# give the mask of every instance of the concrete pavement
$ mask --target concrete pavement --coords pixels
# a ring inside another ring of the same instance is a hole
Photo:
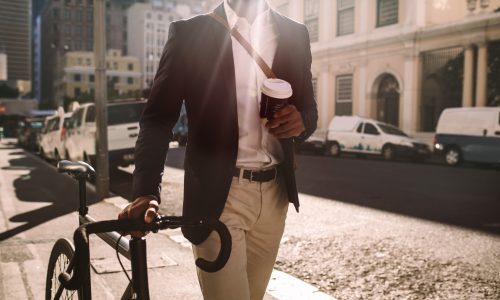
[[[76,182],[67,175],[57,173],[55,168],[37,157],[14,146],[14,140],[3,140],[0,144],[0,299],[45,299],[45,276],[51,249],[58,238],[71,238],[79,220],[76,212],[78,191]],[[152,299],[202,299],[196,276],[196,272],[189,244],[183,238],[179,231],[165,231],[148,236],[148,258],[150,293]],[[92,291],[93,299],[119,299],[128,281],[120,268],[113,249],[105,244],[96,237],[91,237]],[[282,272],[274,272],[265,299],[333,299],[307,284]],[[121,207],[128,203],[124,198],[114,197],[98,202],[91,186],[88,186],[88,195],[91,215],[99,220],[115,218]],[[122,259],[128,269],[126,259]]]

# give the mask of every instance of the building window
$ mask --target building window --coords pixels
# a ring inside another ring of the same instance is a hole
[[[64,27],[65,36],[66,35],[71,35],[71,26],[69,24],[65,24]]]
[[[128,63],[128,70],[131,71],[133,70],[133,64],[132,63]]]
[[[83,19],[82,15],[83,15],[81,10],[77,10],[76,12],[75,10],[75,17],[76,21],[82,21],[82,17]]]
[[[134,82],[133,78],[132,77],[128,77],[127,79],[127,83],[129,84],[133,84]]]
[[[115,62],[113,64],[113,69],[118,70],[118,64],[119,63]]]
[[[86,47],[87,51],[92,51],[93,49],[93,41],[89,39],[88,41],[87,39],[87,42]],[[90,66],[90,63],[89,64]]]
[[[58,19],[59,17],[59,8],[53,8],[53,15],[54,19]]]
[[[162,21],[163,19],[163,17],[161,13],[157,15],[159,16],[157,17],[159,21]]]
[[[87,14],[87,20],[88,22],[92,22],[93,20],[93,9],[88,9]]]
[[[79,88],[74,88],[74,93],[75,97],[77,97],[81,95],[81,89]]]
[[[352,87],[353,75],[340,75],[342,76],[337,76],[336,81],[336,94],[335,111],[335,115],[352,115]]]
[[[82,41],[80,40],[76,40],[74,43],[74,50],[78,51],[82,50]]]
[[[151,13],[147,13],[146,15],[146,19],[151,19]]]
[[[308,30],[310,38],[310,42],[317,42],[319,38],[319,0],[305,0],[304,5],[304,9],[305,13],[304,18],[304,23]]]
[[[90,74],[89,77],[89,82],[94,82],[95,80],[95,76],[92,74]]]
[[[86,64],[87,66],[91,66],[91,59],[89,58],[86,59]]]
[[[339,0],[337,3],[337,35],[340,36],[354,33],[354,0]]]
[[[77,58],[77,64],[78,66],[82,66],[82,58]]]
[[[377,0],[377,27],[381,27],[398,23],[398,0]]]
[[[79,25],[78,25],[74,27],[74,34],[78,36],[81,36],[82,32],[82,27]]]
[[[65,10],[64,13],[64,17],[66,20],[70,20],[71,18],[71,11],[67,10]]]
[[[92,26],[88,26],[87,29],[87,37],[92,37],[93,35],[93,28]]]
[[[74,74],[74,81],[76,82],[80,82],[81,80],[81,74]]]
[[[65,0],[65,4],[70,4],[73,2],[70,0]]]

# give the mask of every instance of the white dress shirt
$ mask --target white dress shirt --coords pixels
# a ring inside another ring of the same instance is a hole
[[[236,89],[239,132],[239,142],[236,166],[241,168],[252,169],[264,169],[280,163],[283,159],[283,151],[277,138],[270,134],[265,126],[266,120],[260,120],[259,109],[261,94],[260,88],[266,76],[255,61],[234,37],[232,37],[232,47],[235,70]],[[279,34],[272,19],[269,7],[257,16],[251,25],[246,19],[238,16],[225,0],[224,7],[230,28],[236,28],[244,38],[248,41],[271,68],[275,56]]]

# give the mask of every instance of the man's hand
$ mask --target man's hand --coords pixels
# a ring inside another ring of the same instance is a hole
[[[158,201],[154,197],[148,196],[142,196],[144,197],[139,197],[125,207],[118,215],[118,219],[143,219],[147,223],[151,223],[158,214],[157,213],[159,206]],[[125,232],[122,234],[126,235],[130,234],[134,237],[142,237],[146,236],[150,232],[135,231],[130,232]]]
[[[305,131],[305,127],[300,113],[294,105],[287,105],[274,114],[274,119],[266,123],[266,126],[269,130],[269,132],[278,138],[289,138],[298,136]]]

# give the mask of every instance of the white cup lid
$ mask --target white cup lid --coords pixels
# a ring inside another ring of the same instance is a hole
[[[291,97],[293,93],[291,85],[286,81],[279,79],[273,78],[269,78],[264,80],[263,84],[261,89],[264,94],[270,97],[278,99],[284,99],[289,98]]]

